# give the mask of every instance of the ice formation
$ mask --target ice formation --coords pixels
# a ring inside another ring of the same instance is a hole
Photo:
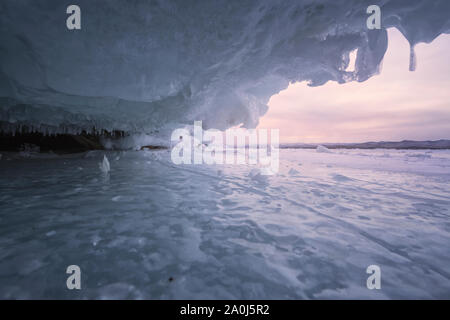
[[[110,164],[108,159],[105,154],[102,161],[102,162],[99,163],[99,167],[102,173],[106,174],[109,173],[110,169]]]
[[[321,153],[332,153],[331,150],[330,151],[327,147],[321,145],[317,146],[316,151],[316,152]]]
[[[49,0],[1,1],[0,47],[0,124],[3,131],[12,132],[25,128],[46,133],[115,130],[162,135],[176,126],[203,119],[204,127],[222,129],[241,124],[248,128],[256,126],[260,116],[266,112],[269,97],[296,81],[308,81],[312,87],[328,82],[364,81],[378,72],[388,44],[386,28],[397,27],[411,44],[411,70],[415,69],[414,45],[420,42],[430,42],[440,34],[450,32],[450,2],[446,0],[387,0],[377,1],[382,13],[382,30],[368,30],[366,26],[366,9],[374,1],[360,0],[265,0],[236,1],[232,0],[198,1],[184,1],[166,0],[122,2],[106,0],[77,0],[82,13],[81,30],[68,30],[65,24],[67,3]],[[357,49],[355,69],[347,72],[349,53]]]

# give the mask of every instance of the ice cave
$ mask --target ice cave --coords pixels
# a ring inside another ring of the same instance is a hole
[[[0,45],[1,65],[0,84],[2,132],[13,132],[24,126],[43,133],[75,133],[97,131],[123,131],[127,133],[151,133],[202,119],[207,128],[223,129],[242,124],[246,127],[254,127],[265,112],[268,99],[274,94],[287,87],[290,82],[307,81],[314,87],[330,81],[345,82],[366,80],[377,72],[387,47],[386,29],[392,27],[399,29],[414,48],[417,43],[430,42],[441,34],[449,32],[449,1],[382,1],[382,30],[368,30],[366,9],[372,2],[359,0],[323,1],[211,1],[132,1],[132,5],[120,5],[113,1],[77,1],[82,17],[81,30],[68,30],[64,24],[67,17],[65,4],[45,1],[3,1],[1,5],[2,16],[0,30],[2,41]],[[356,70],[346,73],[349,53],[357,48]]]

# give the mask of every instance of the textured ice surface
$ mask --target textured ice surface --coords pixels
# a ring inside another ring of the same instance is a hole
[[[192,120],[203,120],[205,127],[223,129],[243,123],[247,127],[255,127],[260,116],[266,112],[268,99],[294,81],[306,81],[315,86],[331,82],[363,81],[377,73],[387,47],[386,28],[397,27],[411,43],[411,70],[415,67],[414,45],[419,42],[430,42],[440,34],[450,32],[450,2],[446,0],[385,0],[376,2],[381,6],[383,29],[369,31],[366,26],[366,10],[373,0],[222,0],[184,1],[166,0],[142,1],[80,0],[82,30],[68,31],[65,25],[67,2],[51,0],[3,0],[0,5],[0,98],[0,118],[4,130],[13,131],[22,125],[30,125],[43,132],[79,132],[93,128],[164,134],[179,123],[192,124]],[[357,54],[354,71],[345,71],[349,65],[349,53],[355,50]]]
[[[90,152],[84,156],[74,156],[22,159],[16,154],[4,153],[0,163],[0,298],[254,298],[450,298],[450,219],[450,151],[336,150],[331,154],[307,150],[281,150],[280,174],[261,179],[256,168],[243,166],[176,166],[171,163],[168,151],[106,153],[111,162],[110,175],[104,175],[97,169],[104,152]],[[382,273],[382,290],[367,290],[365,269],[371,264],[380,265]],[[66,289],[66,267],[73,264],[80,265],[82,286],[80,291]]]

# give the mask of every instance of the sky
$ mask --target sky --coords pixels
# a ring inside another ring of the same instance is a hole
[[[280,142],[288,143],[295,142],[315,143],[326,142],[355,142],[380,141],[425,140],[450,139],[450,35],[442,35],[429,44],[416,44],[417,67],[415,72],[409,72],[409,43],[397,29],[388,29],[388,49],[384,57],[381,73],[362,83],[354,82],[343,84],[331,82],[319,87],[308,87],[306,82],[292,84],[285,90],[271,97],[269,104],[269,111],[260,120],[259,128],[280,129]]]

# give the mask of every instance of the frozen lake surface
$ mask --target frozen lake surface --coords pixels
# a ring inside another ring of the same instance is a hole
[[[87,154],[42,158],[43,156],[3,154],[0,163],[0,298],[39,298],[80,299],[84,298],[217,299],[412,298],[450,298],[450,151],[350,150],[335,150],[331,153],[318,153],[314,150],[280,150],[280,174],[273,176],[255,175],[252,167],[240,166],[173,165],[168,151],[128,152],[91,152]],[[66,289],[66,267],[73,264],[80,265],[82,290]],[[366,267],[377,264],[381,269],[381,290],[367,290]],[[105,153],[109,159],[111,170],[106,176],[97,166]]]

